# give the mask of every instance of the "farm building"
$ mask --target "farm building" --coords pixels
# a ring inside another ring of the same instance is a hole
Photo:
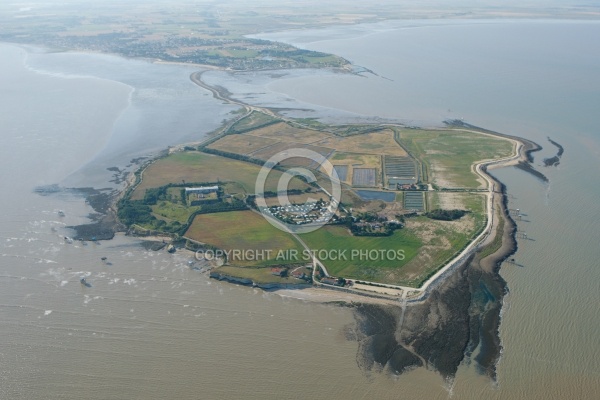
[[[217,192],[219,188],[218,186],[202,186],[204,187],[186,188],[185,189],[186,194],[203,194]]]

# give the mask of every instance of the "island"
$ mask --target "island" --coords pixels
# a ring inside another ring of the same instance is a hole
[[[117,215],[129,234],[170,239],[169,249],[184,248],[197,253],[198,270],[208,272],[211,278],[271,290],[296,289],[343,292],[350,299],[336,305],[353,308],[357,324],[345,333],[347,339],[358,342],[357,365],[366,372],[384,367],[395,375],[422,366],[435,369],[446,379],[452,379],[461,363],[471,359],[482,373],[494,380],[502,349],[498,332],[502,305],[508,289],[498,270],[504,262],[518,265],[512,257],[517,248],[517,230],[514,218],[521,216],[520,211],[509,209],[506,187],[488,172],[495,168],[514,165],[546,182],[547,178],[533,167],[533,153],[542,148],[529,140],[476,127],[461,120],[445,121],[445,127],[423,128],[392,123],[332,125],[314,119],[285,117],[277,110],[248,105],[231,98],[227,90],[204,83],[200,72],[192,74],[191,80],[212,92],[217,99],[242,107],[234,117],[203,141],[173,147],[141,165],[116,203]],[[266,164],[270,171],[258,192],[256,183]],[[293,157],[299,151],[310,151],[316,158]],[[295,229],[317,224],[320,228],[303,233]],[[269,161],[281,154],[290,154],[279,162]],[[289,172],[299,169],[311,172],[305,175]],[[335,185],[340,187],[338,198],[332,194]]]
[[[155,158],[131,160],[140,167],[127,180],[127,186],[118,195],[91,188],[80,188],[96,212],[95,223],[76,227],[75,240],[110,239],[117,230],[148,239],[150,250],[175,252],[186,248],[198,257],[189,264],[195,270],[207,272],[212,278],[269,289],[297,289],[348,294],[352,300],[336,305],[352,308],[356,323],[343,331],[346,338],[357,342],[357,365],[365,371],[384,370],[397,374],[421,366],[436,370],[445,378],[452,378],[462,362],[473,362],[481,372],[493,379],[502,348],[498,331],[503,301],[508,289],[498,270],[504,261],[516,265],[517,233],[513,217],[520,218],[520,211],[508,209],[506,189],[489,171],[512,164],[546,182],[547,178],[533,167],[532,153],[542,148],[531,141],[477,127],[460,120],[446,121],[443,127],[427,128],[391,123],[326,124],[316,119],[287,117],[281,110],[259,107],[238,101],[224,88],[204,82],[202,71],[192,74],[191,81],[211,92],[216,99],[239,107],[234,116],[203,141],[171,147]],[[177,8],[159,4],[107,2],[82,8],[40,4],[34,13],[29,7],[1,6],[3,29],[0,40],[45,46],[54,50],[99,51],[158,62],[180,63],[230,72],[303,68],[328,68],[340,73],[374,73],[341,57],[251,37],[258,32],[382,21],[397,18],[493,18],[505,15],[502,10],[467,7],[458,12],[455,5],[425,10],[401,3],[376,6],[366,2],[349,9],[339,0],[312,8],[295,2],[274,3],[257,12],[254,4],[229,7],[219,4],[182,4]],[[560,9],[561,14],[584,19],[589,12],[587,6]],[[555,16],[557,11],[517,10],[519,17]],[[558,166],[563,148],[551,140],[560,152],[544,164]],[[265,165],[270,170],[261,189],[256,186]],[[314,154],[313,160],[294,156],[297,152]],[[53,186],[39,190],[44,193],[61,190]],[[291,155],[272,163],[272,156]]]
[[[496,237],[504,222],[501,186],[486,172],[489,168],[525,161],[524,144],[517,139],[448,121],[446,128],[426,129],[391,124],[373,125],[326,125],[314,120],[285,118],[271,110],[245,105],[244,111],[202,143],[182,145],[147,163],[135,174],[136,179],[118,202],[118,216],[132,234],[170,236],[175,244],[194,251],[210,251],[214,258],[210,277],[270,288],[313,285],[383,298],[419,299],[431,284],[449,269],[461,263],[473,252],[484,247],[491,253],[501,243]],[[321,156],[322,161],[291,157],[274,166],[265,182],[263,192],[257,194],[255,185],[263,165],[274,155],[291,152],[303,148]],[[308,233],[298,233],[277,229],[268,219],[300,226],[326,221],[321,228]],[[310,170],[316,178],[313,182],[289,174],[287,170],[300,167]],[[334,172],[340,188],[339,199],[332,196],[332,182],[326,178]],[[284,177],[288,183],[283,193],[277,185]],[[214,89],[216,97],[227,98]],[[285,195],[285,203],[281,203],[280,194]],[[257,196],[264,201],[261,207]]]

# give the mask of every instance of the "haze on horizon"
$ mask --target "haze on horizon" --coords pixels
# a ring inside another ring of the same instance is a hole
[[[413,17],[418,14],[425,18],[430,12],[449,12],[454,17],[470,17],[477,11],[514,12],[517,17],[519,13],[534,12],[550,12],[558,16],[562,14],[571,15],[585,11],[588,18],[600,17],[600,0],[592,0],[584,2],[576,0],[528,0],[522,1],[510,0],[500,2],[496,0],[425,0],[409,1],[381,0],[374,4],[370,2],[350,2],[343,0],[333,0],[326,2],[315,0],[255,0],[251,1],[239,0],[199,0],[195,1],[183,0],[132,0],[125,3],[118,0],[61,0],[38,0],[36,1],[18,1],[0,4],[0,12],[12,14],[4,16],[18,17],[35,16],[37,11],[49,10],[57,14],[72,7],[79,9],[99,9],[112,7],[119,9],[141,6],[147,7],[158,6],[167,6],[171,8],[179,8],[182,12],[195,10],[199,7],[209,7],[217,9],[234,8],[240,10],[253,10],[257,12],[267,12],[278,9],[292,9],[307,15],[326,12],[332,13],[364,13],[366,17],[371,13],[383,10],[390,12],[393,18]],[[403,17],[402,12],[407,13]]]

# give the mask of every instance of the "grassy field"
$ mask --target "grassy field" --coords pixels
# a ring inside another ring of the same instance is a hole
[[[330,135],[316,130],[299,128],[290,125],[284,122],[281,122],[274,124],[250,131],[246,134],[279,140],[283,140],[287,142],[303,143],[304,144],[312,143],[329,137]]]
[[[281,142],[259,150],[250,154],[252,157],[263,160],[267,160],[276,154],[280,154],[290,158],[285,159],[281,164],[288,165],[312,166],[314,160],[304,157],[293,157],[295,153],[294,149],[304,149],[312,151],[321,155],[326,156],[334,150],[326,147],[320,147],[312,145],[295,143],[293,142]],[[319,167],[317,165],[313,167]]]
[[[406,152],[394,139],[393,131],[387,129],[382,131],[368,133],[345,137],[332,136],[314,144],[335,149],[341,152],[356,152],[381,155],[386,155],[407,156]]]
[[[424,280],[457,254],[484,228],[487,220],[485,213],[485,195],[476,193],[445,193],[437,192],[428,194],[429,208],[455,209],[470,210],[470,213],[455,221],[445,221],[433,220],[426,217],[408,218],[406,222],[406,228],[415,234],[422,241],[423,246],[416,257],[406,264],[398,278],[410,286],[419,286]]]
[[[429,192],[427,193],[430,209],[444,209],[448,210],[455,209],[467,210],[479,215],[484,215],[485,211],[485,195],[481,193],[457,192]]]
[[[388,237],[364,237],[352,236],[344,226],[327,226],[310,233],[299,236],[305,241],[310,248],[317,251],[322,250],[346,251],[346,260],[328,260],[329,257],[318,257],[326,267],[331,275],[355,279],[360,279],[392,283],[402,283],[393,278],[402,267],[415,257],[421,246],[420,240],[407,230],[400,230]],[[399,260],[397,255],[371,257],[371,261],[366,256],[362,261],[358,255],[352,256],[352,250],[363,251],[379,250],[390,251],[404,250],[404,260]]]
[[[325,201],[328,199],[327,195],[322,192],[317,193],[305,193],[298,195],[292,195],[288,196],[289,202],[293,204],[301,204],[305,203],[309,201],[316,201],[321,199]],[[280,206],[285,204],[280,204],[278,197],[269,197],[265,199],[267,206]]]
[[[509,141],[481,134],[463,131],[406,129],[399,131],[401,142],[415,157],[420,159],[426,166],[430,182],[442,187],[449,187],[476,188],[483,187],[484,184],[471,169],[471,165],[477,161],[488,159],[510,156],[513,151],[513,145]]]
[[[239,154],[246,155],[263,148],[278,143],[278,141],[271,139],[257,136],[241,134],[234,135],[228,135],[209,145],[208,148]]]
[[[418,287],[430,276],[454,257],[466,246],[478,231],[476,224],[471,215],[463,216],[460,221],[438,221],[423,217],[410,218],[405,227],[422,240],[423,246],[420,250],[418,255],[411,260],[395,278],[409,286]]]
[[[197,206],[190,207],[179,204],[174,203],[165,201],[159,201],[157,205],[151,206],[153,214],[158,218],[168,221],[177,221],[181,223],[186,223],[190,215],[197,210],[201,208]]]
[[[270,116],[261,112],[254,111],[251,114],[235,123],[230,129],[231,132],[244,132],[248,130],[262,126],[269,123],[275,119]]]
[[[298,258],[288,257],[277,259],[278,251],[296,250],[301,258],[303,248],[292,236],[281,231],[274,227],[261,215],[251,211],[235,211],[220,213],[197,215],[184,236],[196,241],[209,244],[223,250],[235,250],[250,251],[250,255],[257,251],[272,251],[269,258],[266,252],[263,260],[251,260],[247,257],[239,260],[230,260],[230,264],[234,266],[263,266],[299,262]]]
[[[341,200],[345,207],[354,207],[358,208],[362,207],[367,203],[359,197],[353,190],[347,189],[342,188],[342,198]]]
[[[335,165],[354,165],[365,168],[381,168],[381,157],[376,155],[354,153],[340,152],[336,151],[330,158],[331,163]]]
[[[328,226],[311,233],[300,236],[312,249],[347,249],[348,259],[352,250],[404,249],[405,259],[401,261],[389,260],[378,261],[344,260],[322,260],[330,274],[347,278],[360,279],[417,287],[467,245],[481,230],[485,225],[484,204],[484,195],[473,193],[430,193],[430,200],[435,207],[454,205],[458,208],[473,211],[457,221],[437,221],[425,217],[407,218],[406,228],[395,232],[391,237],[357,237],[350,234],[345,227],[335,226]]]
[[[207,51],[207,54],[212,55],[217,55],[225,57],[244,58],[250,58],[258,56],[258,52],[254,50],[225,49],[221,49],[217,50]]]
[[[466,210],[471,212],[468,216],[468,220],[473,219],[474,225],[463,229],[457,228],[456,231],[463,231],[469,236],[468,239],[483,229],[487,221],[486,210],[486,197],[484,194],[472,193],[453,193],[431,192],[432,197],[429,198],[430,210],[437,208],[449,210],[456,209]],[[456,226],[457,224],[449,226]]]
[[[169,183],[194,182],[209,182],[226,181],[237,182],[248,193],[254,193],[256,179],[260,170],[259,166],[254,164],[199,152],[184,152],[174,154],[156,161],[144,171],[142,181],[135,190],[132,196],[133,200],[142,199],[146,189],[159,187]],[[272,170],[266,182],[265,190],[276,190],[278,181],[282,174],[280,171]],[[291,179],[289,188],[305,190],[308,186],[299,179]]]
[[[242,278],[247,278],[257,283],[275,283],[298,284],[311,285],[307,282],[293,277],[282,277],[271,274],[271,269],[268,267],[247,267],[223,266],[216,269],[216,271],[224,274]]]

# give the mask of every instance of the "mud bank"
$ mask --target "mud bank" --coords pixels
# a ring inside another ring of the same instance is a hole
[[[496,368],[502,349],[499,331],[503,298],[509,292],[506,283],[499,273],[501,263],[517,251],[517,243],[514,236],[516,225],[507,212],[506,187],[498,182],[502,194],[498,206],[502,208],[501,216],[504,221],[502,232],[502,244],[490,255],[482,257],[485,247],[476,252],[431,289],[423,301],[415,303],[407,303],[404,308],[400,306],[383,306],[372,304],[349,305],[354,310],[355,324],[344,328],[346,339],[358,341],[357,364],[364,372],[377,371],[398,374],[422,366],[437,371],[444,379],[452,379],[461,364],[474,365],[478,372],[496,381]]]
[[[75,231],[73,238],[76,240],[109,240],[113,238],[116,232],[123,229],[122,225],[117,221],[114,205],[115,200],[119,195],[119,191],[111,188],[97,189],[91,187],[75,188],[65,188],[55,184],[52,185],[36,187],[33,192],[43,196],[49,196],[65,194],[85,198],[85,202],[95,211],[87,216],[92,223],[65,227]]]
[[[116,216],[116,212],[114,208],[114,202],[120,191],[108,189],[80,188],[71,189],[86,198],[86,202],[91,206],[95,212],[87,216],[92,222],[88,224],[77,225],[66,227],[75,230],[74,239],[79,240],[109,240],[113,238],[116,232],[123,229]]]

